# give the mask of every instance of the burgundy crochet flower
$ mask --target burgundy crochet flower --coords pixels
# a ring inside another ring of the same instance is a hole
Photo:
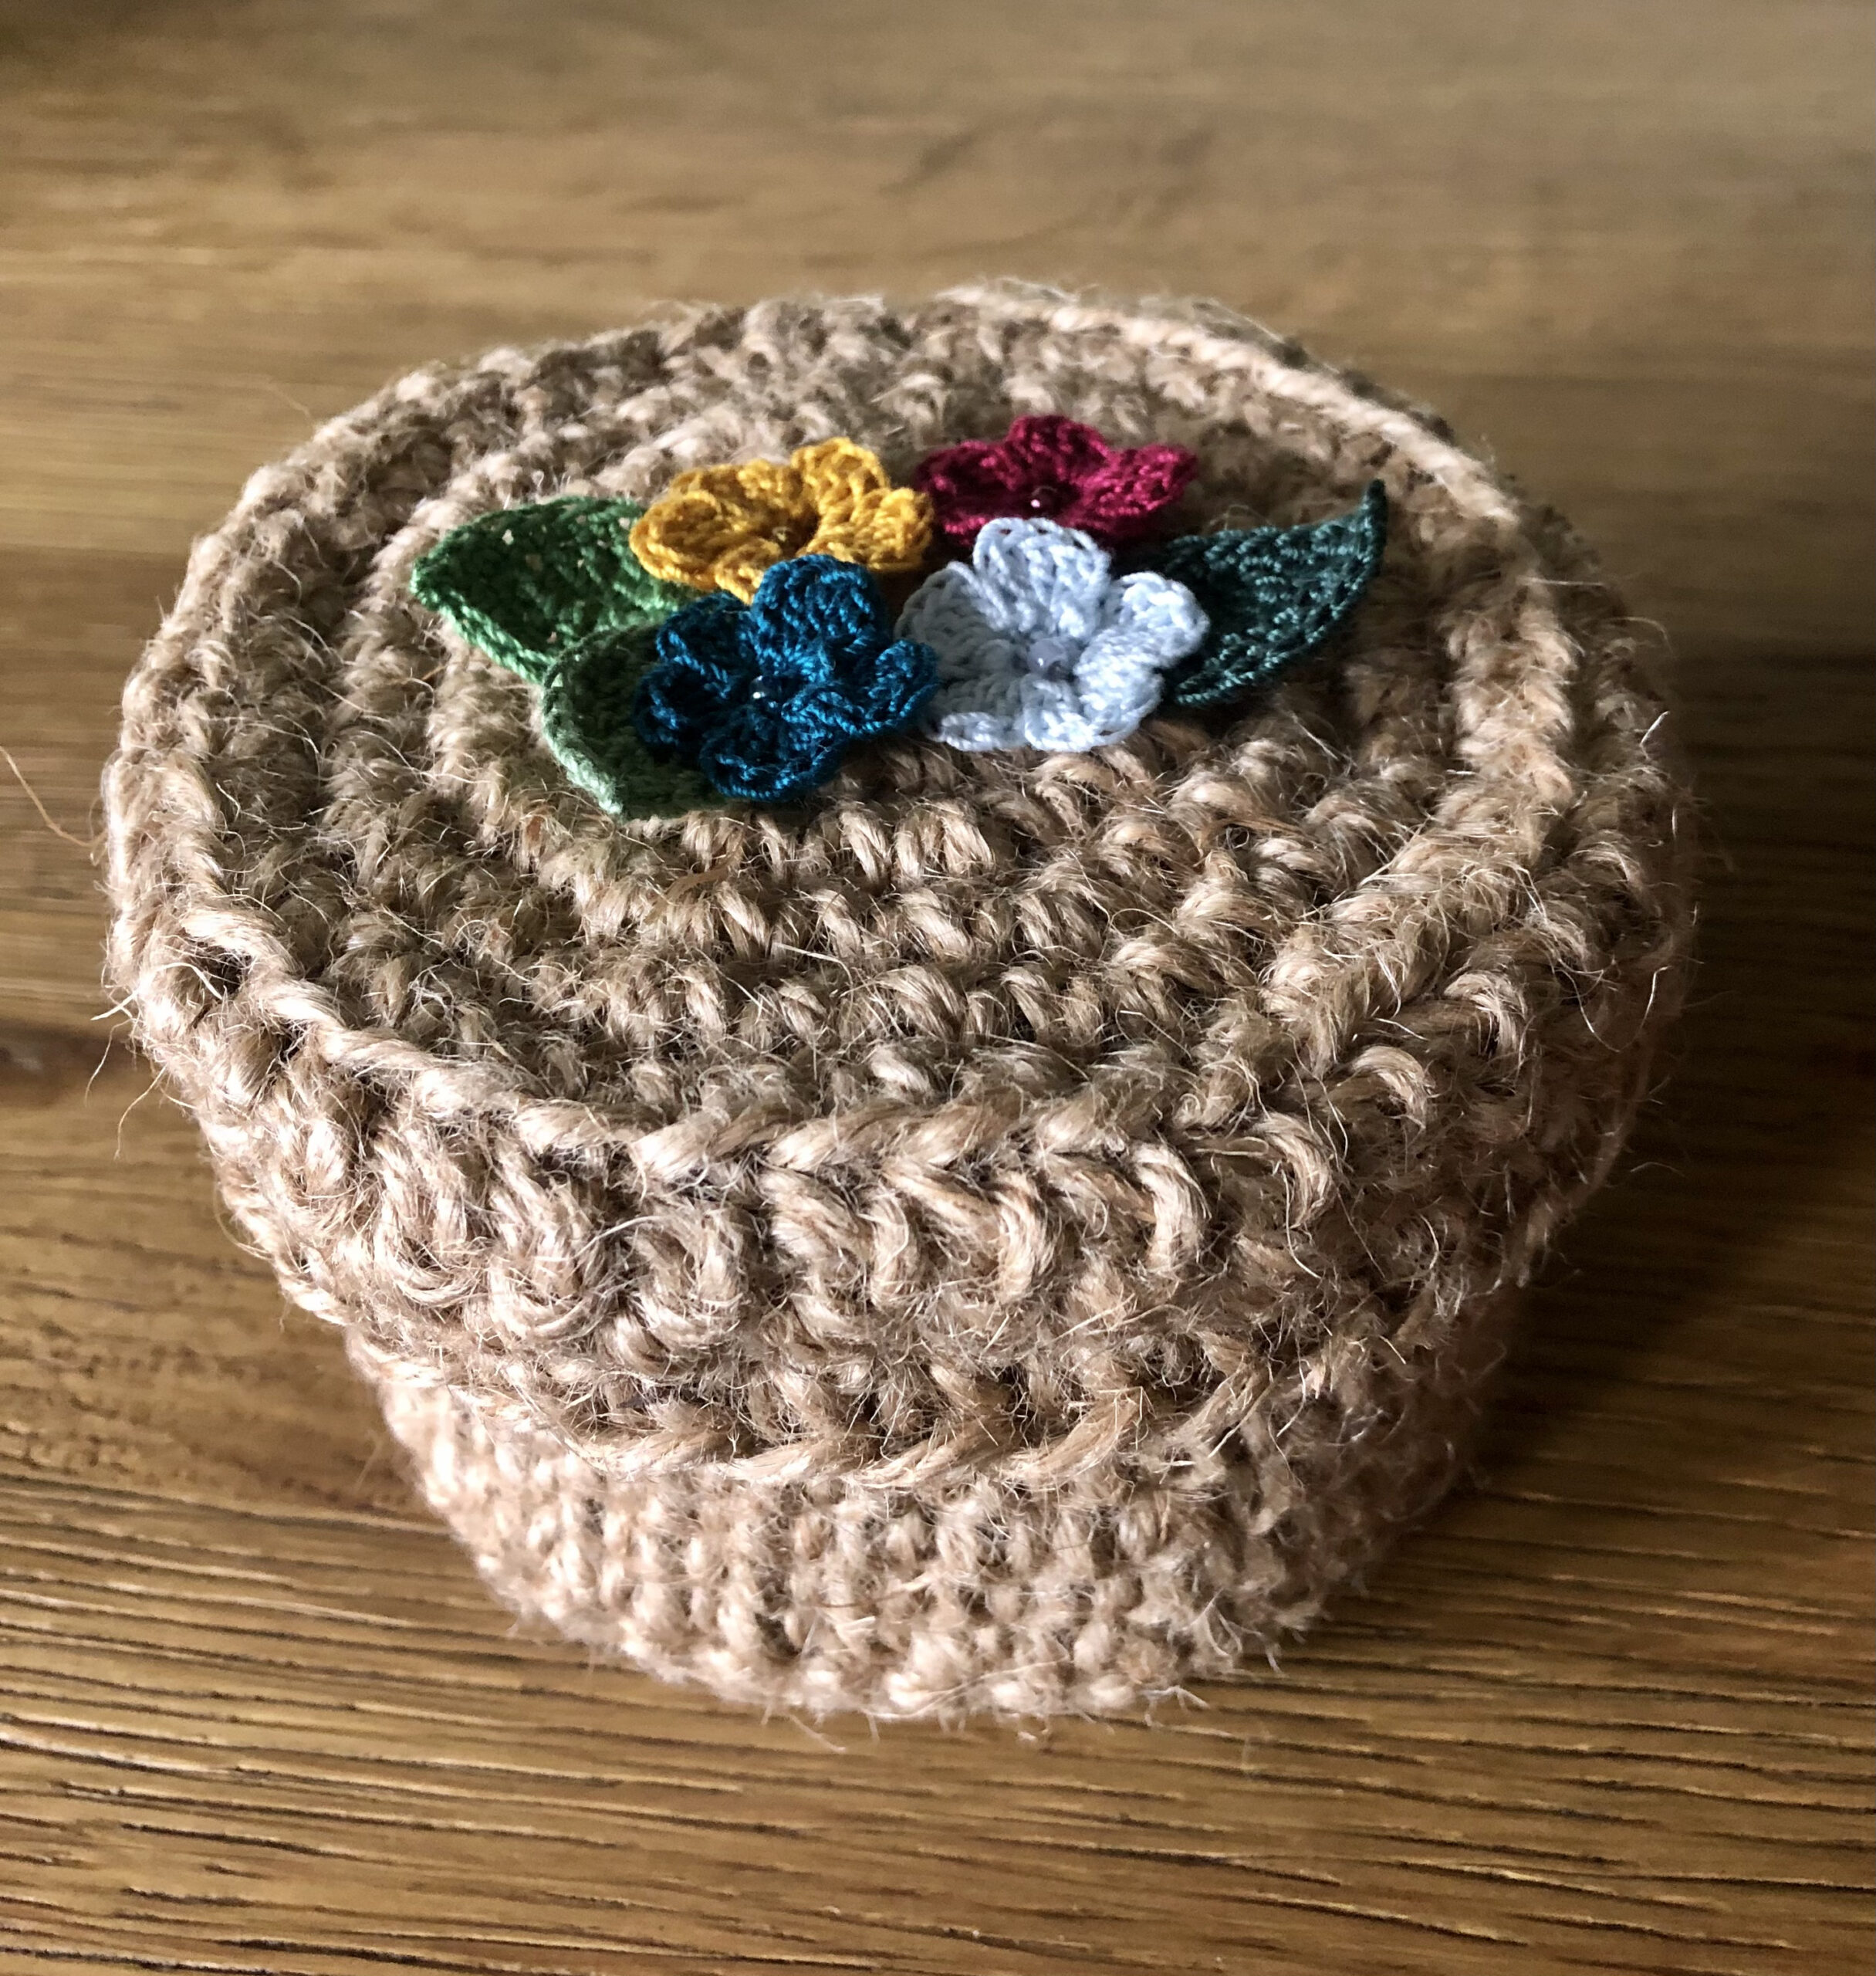
[[[1183,448],[1160,444],[1131,449],[1112,448],[1093,428],[1063,416],[1051,414],[1019,417],[1001,442],[967,441],[931,454],[915,469],[911,483],[931,497],[938,526],[948,548],[966,552],[985,523],[998,518],[1044,519],[1083,532],[1108,547],[1132,542],[1151,532],[1183,491],[1198,465],[1196,456]]]

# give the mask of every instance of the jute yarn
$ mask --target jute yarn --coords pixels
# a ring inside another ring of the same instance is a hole
[[[1099,304],[1004,285],[897,309],[870,299],[682,311],[620,334],[410,375],[262,472],[194,557],[178,602],[132,677],[106,790],[115,918],[109,966],[154,1058],[201,1121],[226,1200],[296,1301],[343,1328],[428,1496],[512,1605],[656,1671],[758,1704],[900,1714],[1113,1710],[1221,1671],[1305,1622],[1448,1480],[1519,1281],[1617,1155],[1677,991],[1687,935],[1679,798],[1634,631],[1580,547],[1421,414],[1205,305]],[[1391,505],[1388,559],[1341,643],[1239,705],[1161,716],[1098,753],[965,753],[918,738],[870,744],[808,802],[619,822],[570,783],[540,740],[536,693],[450,632],[408,594],[412,565],[451,528],[492,509],[564,493],[649,501],[684,470],[850,437],[903,483],[931,448],[1050,411],[1198,454],[1188,526],[1292,524],[1347,511],[1378,478]]]

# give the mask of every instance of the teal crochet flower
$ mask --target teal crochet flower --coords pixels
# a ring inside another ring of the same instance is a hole
[[[1167,703],[1194,709],[1222,702],[1267,682],[1285,668],[1320,648],[1354,611],[1383,559],[1387,538],[1388,504],[1382,482],[1372,482],[1357,509],[1315,525],[1181,536],[1141,553],[1136,563],[1187,586],[1205,613],[1211,628],[1192,657],[1174,672],[1167,691]]]
[[[696,766],[722,795],[762,803],[799,798],[830,776],[854,741],[908,729],[937,685],[938,659],[926,645],[895,637],[879,590],[864,568],[827,556],[798,557],[771,565],[747,607],[720,591],[701,598],[665,621],[656,633],[657,663],[644,675],[635,700],[637,732],[653,756]]]

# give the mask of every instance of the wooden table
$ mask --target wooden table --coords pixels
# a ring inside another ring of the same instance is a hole
[[[673,1972],[1841,1971],[1868,1968],[1871,1680],[1868,722],[1870,670],[1867,9],[1829,0],[1439,0],[1422,5],[1243,0],[570,4],[350,0],[20,4],[0,16],[0,1970]],[[653,296],[935,285],[989,271],[1218,295],[1427,398],[1584,523],[1674,646],[1713,841],[1698,993],[1631,1170],[1573,1233],[1538,1295],[1471,1487],[1285,1664],[1142,1722],[963,1733],[757,1720],[515,1633],[413,1499],[335,1337],[282,1305],[220,1221],[193,1130],[100,1020],[96,787],[126,666],[245,471],[416,360],[628,320]]]

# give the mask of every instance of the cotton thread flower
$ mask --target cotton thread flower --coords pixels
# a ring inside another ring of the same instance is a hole
[[[917,571],[924,560],[933,527],[931,500],[921,491],[893,486],[876,454],[848,439],[836,438],[798,448],[786,464],[764,460],[691,469],[679,474],[634,526],[630,545],[642,565],[655,577],[698,590],[725,591],[745,603],[752,601],[766,570],[783,559],[824,554],[885,575]]]
[[[911,482],[931,496],[938,528],[949,547],[965,550],[985,523],[999,518],[1046,519],[1077,530],[1110,547],[1137,540],[1154,530],[1191,480],[1198,465],[1196,456],[1183,448],[1160,444],[1131,449],[1112,448],[1093,428],[1059,414],[1019,417],[1001,442],[963,442],[929,455],[914,472]]]
[[[656,634],[657,661],[638,687],[634,716],[639,736],[652,753],[698,767],[721,793],[740,799],[772,803],[801,796],[830,776],[853,742],[913,726],[938,682],[938,658],[928,647],[895,635],[877,587],[864,570],[827,555],[793,558],[771,567],[748,607],[718,593],[701,599],[664,621]]]
[[[1083,752],[1124,739],[1152,712],[1161,697],[1167,670],[1200,647],[1208,628],[1205,614],[1183,584],[1150,572],[1114,577],[1108,554],[1086,534],[1048,521],[992,520],[979,533],[970,563],[952,563],[930,577],[910,600],[899,621],[900,636],[928,644],[937,654],[938,688],[925,708],[926,727],[949,746],[973,751],[1026,746],[1055,751]]]

